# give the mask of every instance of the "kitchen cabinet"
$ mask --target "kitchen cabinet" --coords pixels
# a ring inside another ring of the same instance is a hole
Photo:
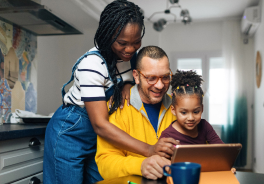
[[[41,182],[42,182],[43,174],[42,175],[43,167],[44,143],[44,135],[38,135],[40,136],[29,137],[25,137],[16,139],[6,140],[0,141],[0,184],[10,183],[15,184],[22,184],[27,183],[27,184],[31,181],[36,180],[36,182],[30,182],[35,184]]]
[[[38,184],[43,182],[43,174],[41,171],[41,173],[34,175],[18,181],[16,182],[10,183],[13,184]]]

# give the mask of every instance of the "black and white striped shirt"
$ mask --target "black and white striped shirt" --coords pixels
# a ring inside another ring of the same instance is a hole
[[[106,66],[102,59],[96,55],[89,55],[80,62],[75,71],[74,76],[74,84],[64,96],[64,102],[67,104],[71,104],[76,105],[83,106],[85,101],[99,101],[106,100],[105,93],[106,90],[114,84],[109,78],[109,74]],[[133,81],[133,77],[130,62],[125,62],[121,60],[116,63],[119,74],[116,75],[119,79],[121,74],[123,81]],[[97,49],[95,47],[88,51],[96,51]]]

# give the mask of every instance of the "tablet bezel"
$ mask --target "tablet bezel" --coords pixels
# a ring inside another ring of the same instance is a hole
[[[201,164],[201,171],[203,172],[214,171],[225,171],[230,170],[233,166],[236,159],[239,153],[242,148],[242,146],[239,142],[234,144],[207,144],[185,145],[176,145],[176,149],[175,149],[171,159],[171,163],[180,162],[192,162]]]

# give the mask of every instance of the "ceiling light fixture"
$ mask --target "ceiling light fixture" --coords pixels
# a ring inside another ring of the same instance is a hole
[[[163,10],[165,11],[154,12],[148,19],[149,21],[153,23],[153,27],[156,31],[160,32],[165,28],[167,24],[171,23],[175,23],[176,21],[176,15],[173,13],[171,13],[171,9],[174,8],[180,8],[181,10],[180,14],[181,20],[185,25],[190,23],[191,21],[192,23],[192,19],[190,15],[188,10],[186,9],[182,9],[180,5],[178,4],[179,0],[168,0],[167,2],[167,9]],[[152,17],[157,14],[162,14],[160,13],[165,14],[172,15],[174,19],[171,21],[167,20],[163,18],[162,18],[155,22],[151,21]],[[172,6],[168,7],[168,1],[174,6]]]
[[[167,21],[166,20],[162,18],[163,19],[160,19],[156,22],[153,23],[153,28],[157,31],[159,32],[163,30],[164,28],[165,26],[166,28]]]
[[[181,18],[183,23],[186,24],[190,23],[192,20],[190,16],[189,11],[187,9],[183,9],[180,14]]]

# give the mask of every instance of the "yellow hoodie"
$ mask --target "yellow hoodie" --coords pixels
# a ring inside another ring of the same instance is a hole
[[[127,133],[131,136],[143,142],[153,145],[157,142],[163,130],[165,130],[176,118],[171,112],[170,108],[171,100],[170,96],[166,94],[163,98],[159,116],[158,124],[158,128],[157,135],[151,123],[150,122],[145,109],[138,92],[137,85],[135,85],[131,90],[130,103],[129,108],[126,101],[123,108],[124,109],[117,108],[119,109],[109,117],[109,121],[113,124],[121,129]],[[130,175],[142,175],[141,170],[141,165],[143,161],[146,157],[124,150],[119,149],[113,146],[98,135],[97,140],[97,151],[95,159],[98,166],[99,172],[104,179],[108,179]]]

